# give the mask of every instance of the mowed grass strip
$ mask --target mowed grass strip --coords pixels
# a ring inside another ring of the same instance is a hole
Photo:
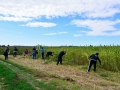
[[[14,88],[15,87],[17,86],[13,83],[13,88],[9,88],[7,90],[56,90],[56,88],[54,86],[50,86],[49,84],[45,84],[44,82],[40,82],[36,80],[36,78],[32,77],[31,75],[25,72],[23,69],[22,66],[20,66],[16,64],[16,66],[14,66],[15,64],[14,65],[10,64],[9,60],[8,61],[5,61],[5,60],[0,61],[0,63],[3,63],[1,65],[2,65],[8,69],[10,70],[5,70],[3,69],[1,70],[0,72],[2,72],[2,70],[4,71],[6,71],[3,75],[3,77],[5,75],[7,76],[7,71],[8,71],[9,74],[10,72],[14,73],[16,75],[16,77],[14,76],[13,80],[11,82],[14,81],[14,78],[17,78],[19,80],[17,77],[19,77],[20,78],[20,81],[23,81],[24,83],[21,82],[21,83],[19,83],[19,85],[23,85],[23,87],[21,86],[20,89],[16,89],[16,88]],[[25,81],[29,86],[28,86],[28,89],[27,86],[24,85]],[[35,87],[31,89],[29,87]],[[11,85],[12,83],[7,83]],[[6,80],[7,81],[7,80],[9,81],[8,79]],[[17,68],[16,66],[18,66]],[[25,86],[25,89],[24,89]],[[16,74],[16,73],[18,73]],[[15,80],[16,81],[16,79]],[[5,62],[4,61],[5,61]],[[2,68],[2,67],[1,67]],[[25,68],[24,68],[25,69]],[[12,75],[11,76],[12,76]],[[1,76],[2,77],[2,76]]]
[[[0,82],[2,82],[2,85],[1,89],[4,90],[37,90],[34,88],[23,79],[21,78],[15,73],[4,65],[0,63]]]
[[[3,60],[3,59],[0,59],[4,63],[7,65],[7,67],[9,67],[9,68],[14,69],[15,72],[17,73],[19,73],[20,76],[25,79],[26,81],[30,83],[30,85],[31,85],[36,88],[36,90],[84,90],[79,87],[78,85],[75,85],[71,83],[64,80],[61,80],[55,77],[55,78],[54,77],[49,77],[48,73],[45,73],[40,71],[37,71],[33,69],[27,68],[26,67],[16,64],[8,60]],[[27,90],[32,90],[32,89],[27,89]],[[38,80],[38,78],[39,78],[40,80]],[[45,79],[45,80],[42,80],[42,79]],[[40,75],[40,77],[38,77]],[[40,79],[42,77],[42,79]],[[48,81],[46,82],[46,80]],[[15,68],[16,68],[16,71]],[[21,89],[24,90],[24,89]],[[20,69],[18,70],[18,69]],[[46,77],[46,76],[48,76]],[[50,78],[48,79],[48,78]],[[50,75],[51,76],[51,75]],[[46,78],[47,78],[47,79]],[[37,80],[36,80],[37,79]],[[42,81],[41,80],[42,80]]]

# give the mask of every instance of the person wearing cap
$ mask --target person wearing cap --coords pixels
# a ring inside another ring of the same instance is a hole
[[[58,56],[57,66],[59,63],[62,65],[62,56],[66,54],[66,51],[61,51]]]
[[[89,65],[87,71],[88,72],[90,72],[91,67],[94,63],[94,71],[96,71],[96,65],[97,59],[101,65],[101,61],[98,56],[100,54],[98,53],[95,54],[92,54],[89,58],[90,60]]]

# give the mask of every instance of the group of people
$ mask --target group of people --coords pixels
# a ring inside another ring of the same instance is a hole
[[[99,53],[96,53],[91,55],[90,54],[89,59],[90,59],[88,67],[87,72],[90,72],[90,70],[92,66],[93,64],[94,66],[94,72],[96,72],[96,69],[97,59],[101,65],[101,61],[99,57]],[[61,51],[58,56],[57,66],[59,63],[62,64],[62,56],[66,54],[66,51]]]
[[[101,65],[101,60],[99,58],[99,53],[96,53],[91,55],[90,54],[89,59],[90,59],[88,67],[87,72],[90,72],[90,70],[92,66],[93,64],[94,66],[94,71],[96,71],[96,67],[97,61],[98,60]],[[61,64],[62,66],[62,58],[66,53],[66,51],[64,50],[62,51],[58,54],[58,57],[56,65]],[[3,54],[5,56],[5,60],[9,59],[8,58],[8,54],[10,53],[9,49],[9,45],[8,45],[5,50]],[[32,58],[35,59],[36,59],[36,55],[38,54],[38,50],[34,47],[32,50]],[[54,52],[50,51],[46,53],[46,58],[50,59],[49,58],[49,56],[53,56]],[[42,60],[43,58],[45,61],[44,54],[44,48],[42,47],[40,51],[42,56]],[[13,52],[13,56],[16,57],[18,49],[15,47]],[[28,49],[26,49],[24,53],[24,55],[26,58],[29,54]]]
[[[10,54],[9,45],[8,45],[5,50],[3,54],[5,56],[5,60],[8,60],[8,55]],[[16,57],[18,50],[15,46],[13,52],[13,56],[16,60]]]
[[[45,59],[45,58],[49,59],[49,56],[53,56],[53,53],[55,52],[49,51],[46,53],[46,57],[45,57],[44,56],[45,51],[43,47],[40,49],[41,55],[41,57],[44,61]],[[36,59],[36,55],[38,54],[38,50],[34,47],[32,51],[32,58],[35,59]]]

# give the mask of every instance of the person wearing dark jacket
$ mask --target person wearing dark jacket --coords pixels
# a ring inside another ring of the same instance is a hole
[[[62,56],[66,54],[66,51],[61,51],[58,56],[57,66],[59,63],[62,65]]]
[[[8,60],[8,55],[10,51],[9,50],[9,45],[8,45],[5,50],[3,54],[5,56],[5,60]]]
[[[16,60],[16,57],[18,49],[15,47],[14,46],[13,56]]]
[[[49,58],[49,56],[53,56],[53,53],[55,52],[49,51],[46,53],[46,58],[50,59]]]
[[[32,58],[35,59],[36,59],[36,54],[38,54],[38,50],[36,50],[35,46],[32,51]]]
[[[96,71],[96,67],[97,59],[101,65],[101,61],[98,56],[100,54],[98,53],[95,54],[92,54],[89,58],[90,60],[87,72],[90,72],[91,67],[94,63],[94,71]]]

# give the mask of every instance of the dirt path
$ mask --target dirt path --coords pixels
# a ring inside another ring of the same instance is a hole
[[[69,66],[59,65],[58,66],[54,63],[46,64],[43,63],[45,62],[41,60],[37,60],[27,59],[20,58],[18,59],[11,59],[11,61],[21,65],[26,66],[30,68],[33,68],[38,70],[47,72],[52,74],[55,75],[59,76],[60,79],[66,80],[78,85],[82,87],[85,87],[90,90],[120,90],[120,83],[109,81],[96,76],[95,73],[92,72],[88,73],[86,71],[82,71],[74,67]]]

